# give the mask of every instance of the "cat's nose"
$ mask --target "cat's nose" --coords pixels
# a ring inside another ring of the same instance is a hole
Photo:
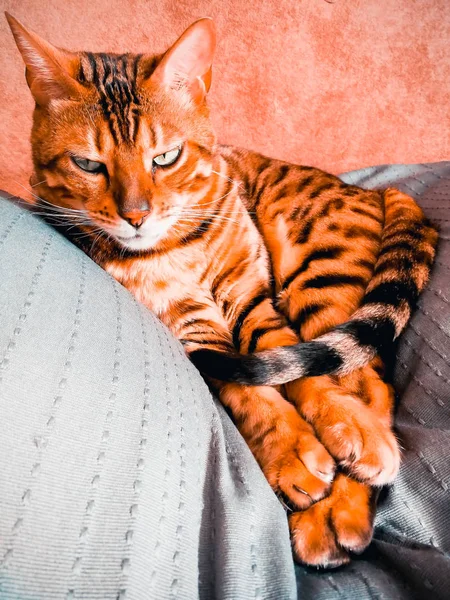
[[[135,210],[123,212],[122,211],[121,215],[127,222],[137,229],[141,227],[147,217],[151,213],[150,208],[145,210]]]

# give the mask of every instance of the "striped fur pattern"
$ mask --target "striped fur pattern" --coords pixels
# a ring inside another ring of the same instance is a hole
[[[32,139],[34,167],[33,198],[38,209],[50,222],[69,231],[74,241],[157,315],[183,343],[188,355],[216,388],[272,486],[291,513],[290,522],[295,557],[309,564],[335,566],[348,562],[350,552],[362,550],[370,540],[373,520],[372,488],[393,481],[401,458],[392,430],[393,390],[383,380],[384,365],[379,355],[387,355],[409,319],[417,297],[427,283],[438,237],[412,198],[396,190],[368,191],[346,184],[319,169],[274,160],[249,151],[216,144],[206,102],[215,42],[214,24],[207,18],[194,23],[163,56],[75,53],[55,48],[8,16],[17,43],[27,67],[27,81],[36,102]]]

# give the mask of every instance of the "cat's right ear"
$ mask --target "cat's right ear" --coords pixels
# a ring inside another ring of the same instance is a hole
[[[31,92],[37,104],[46,106],[51,100],[62,99],[79,99],[85,89],[75,78],[78,72],[80,63],[78,55],[58,48],[47,42],[33,32],[27,29],[6,11],[5,14],[19,50],[26,65],[26,79]]]

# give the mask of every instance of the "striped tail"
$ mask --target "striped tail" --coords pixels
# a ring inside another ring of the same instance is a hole
[[[280,385],[299,378],[331,374],[343,375],[366,365],[378,354],[382,354],[393,348],[393,344],[408,323],[419,295],[427,284],[434,259],[438,237],[437,232],[411,197],[395,189],[388,189],[383,192],[385,208],[385,225],[383,230],[380,253],[370,282],[360,307],[350,320],[310,342],[276,348],[248,355],[215,352],[210,350],[198,350],[191,353],[189,357],[202,373],[215,379],[251,385]]]

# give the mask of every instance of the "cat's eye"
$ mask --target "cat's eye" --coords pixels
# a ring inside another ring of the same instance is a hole
[[[105,167],[103,163],[84,158],[77,157],[75,156],[71,156],[71,160],[81,169],[87,172],[96,174],[104,171]]]
[[[181,147],[179,146],[177,147],[155,157],[154,156],[153,163],[157,166],[165,167],[171,165],[175,163],[179,157],[181,153]]]

